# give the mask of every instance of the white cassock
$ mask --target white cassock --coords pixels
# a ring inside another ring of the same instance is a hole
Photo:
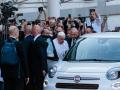
[[[54,39],[53,42],[55,46],[56,51],[60,61],[61,60],[62,60],[67,52],[68,52],[69,48],[68,44],[66,40],[65,39],[63,44],[59,44],[57,39]]]

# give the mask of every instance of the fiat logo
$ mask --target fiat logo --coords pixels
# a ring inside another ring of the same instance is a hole
[[[81,79],[82,78],[78,75],[77,74],[74,78],[74,81],[77,83],[79,83]]]

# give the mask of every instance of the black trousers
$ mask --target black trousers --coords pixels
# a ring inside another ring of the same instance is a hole
[[[4,90],[4,83],[0,81],[0,90]]]
[[[24,90],[33,90],[32,87],[31,82],[30,84],[30,80],[29,83],[26,85],[25,83]]]
[[[8,78],[4,77],[4,90],[23,90],[24,88],[24,84],[25,86],[24,81],[25,83],[24,79],[14,78],[8,77],[10,78],[6,77]]]
[[[32,88],[28,90],[43,90],[43,86],[44,78],[42,75],[41,77],[37,76],[38,77],[31,77],[30,82],[30,86]]]
[[[18,73],[20,72],[18,71],[19,69],[18,65],[3,65],[2,63],[1,68],[2,74],[4,81],[4,90],[23,90],[24,89],[25,81],[24,77],[21,75],[20,74],[20,78]]]

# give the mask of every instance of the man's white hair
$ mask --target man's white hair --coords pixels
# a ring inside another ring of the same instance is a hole
[[[57,36],[61,36],[65,38],[65,36],[66,36],[64,32],[59,32]]]
[[[18,29],[16,26],[10,26],[9,29],[9,34],[11,34],[19,30]]]

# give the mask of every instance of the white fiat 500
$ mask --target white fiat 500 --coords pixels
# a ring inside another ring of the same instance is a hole
[[[113,32],[105,32],[107,33],[90,34],[82,36],[76,43],[69,51],[65,57],[64,60],[61,61],[61,60],[51,68],[50,67],[49,73],[46,77],[44,83],[44,90],[120,90],[120,34],[118,31],[117,33]]]

